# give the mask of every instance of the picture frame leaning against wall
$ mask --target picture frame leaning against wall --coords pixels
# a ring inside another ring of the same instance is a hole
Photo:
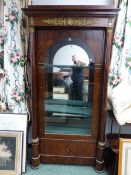
[[[119,145],[119,155],[118,170],[118,174],[121,175],[127,175],[131,174],[131,168],[130,164],[131,160],[131,139],[124,138],[120,138]]]
[[[11,131],[1,130],[0,133],[0,174],[5,175],[21,175],[22,171],[22,163],[23,145],[23,132],[21,131]]]

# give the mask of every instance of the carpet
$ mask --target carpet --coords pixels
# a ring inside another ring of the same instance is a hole
[[[95,167],[88,166],[84,166],[68,165],[59,165],[47,164],[43,165],[45,164],[41,165],[39,169],[32,169],[30,165],[27,166],[26,173],[21,174],[24,175],[99,175],[97,174],[102,175],[108,175],[107,171],[105,171],[102,173],[97,173],[94,168]]]

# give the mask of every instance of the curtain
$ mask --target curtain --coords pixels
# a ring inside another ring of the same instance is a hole
[[[4,75],[3,65],[4,61],[3,53],[4,47],[4,30],[3,15],[3,3],[4,2],[0,1],[0,111],[4,109],[5,109],[3,101],[4,93],[3,94],[4,90],[4,77],[3,79]]]
[[[26,58],[27,52],[26,54],[27,48],[27,40],[28,38],[27,33],[28,33],[25,27],[26,21],[26,19],[23,14],[21,8],[23,7],[27,7],[28,3],[32,4],[31,3],[31,1],[23,0],[5,0],[3,1],[4,9],[4,19],[2,25],[1,31],[3,38],[3,42],[1,42],[0,49],[4,51],[4,88],[2,97],[5,104],[4,110],[9,111],[16,113],[21,113],[26,112],[25,90],[25,81],[24,83],[25,75],[25,68]]]
[[[109,103],[110,103],[113,110],[115,116],[117,120],[120,125],[127,123],[131,123],[131,1],[129,0],[122,0],[120,4],[120,13],[119,11],[116,27],[114,37],[112,52],[112,56],[110,68],[109,78],[108,97]]]
[[[4,34],[3,36],[4,31],[3,20],[3,4],[1,0],[0,2],[0,53],[3,52],[4,38]]]

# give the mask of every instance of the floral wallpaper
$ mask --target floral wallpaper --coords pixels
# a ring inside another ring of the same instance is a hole
[[[125,104],[127,100],[127,97],[130,92],[123,90],[126,89],[128,86],[129,88],[127,89],[131,89],[131,1],[129,0],[122,0],[120,5],[120,9],[121,9],[118,15],[116,27],[114,37],[112,52],[112,56],[110,68],[109,79],[108,97],[112,105],[114,113],[118,119],[118,115],[120,115],[120,111],[118,112],[116,108],[117,104],[115,103],[119,103],[121,101],[121,112],[127,109],[126,108],[127,108],[131,108],[131,99],[128,99],[128,105],[124,108],[122,108]],[[119,97],[116,96],[117,93],[115,92],[119,89],[120,90],[118,95]],[[121,97],[121,93],[125,94],[122,99]]]
[[[25,72],[26,54],[27,46],[26,48],[27,42],[26,29],[23,27],[25,23],[25,18],[22,12],[21,8],[22,8],[24,4],[28,4],[26,0],[5,0],[3,1],[4,9],[4,18],[0,25],[0,51],[4,51],[4,86],[3,93],[1,96],[1,100],[5,106],[3,106],[3,111],[9,111],[19,113],[26,112],[25,91],[25,81],[24,83]]]
[[[121,11],[119,13],[117,22],[116,29],[114,37],[113,47],[112,54],[112,59],[111,63],[109,81],[112,88],[116,87],[123,79],[128,78],[129,82],[130,81],[131,71],[131,6],[130,1],[126,0],[122,0],[121,6],[120,7]]]

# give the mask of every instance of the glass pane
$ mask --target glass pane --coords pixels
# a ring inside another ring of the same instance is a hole
[[[93,64],[89,63],[92,62],[87,53],[83,48],[78,45],[74,44],[70,44],[60,47],[55,53],[52,57],[53,50],[49,49],[50,52],[48,56],[49,57],[44,65],[45,77],[45,132],[47,133],[66,134],[89,135],[91,134],[92,111],[93,91]],[[57,42],[57,48],[59,45]]]
[[[45,65],[46,74],[48,79],[46,81],[47,83],[45,104],[46,122],[46,132],[49,133],[70,134],[90,134],[91,130],[91,126],[92,106],[92,84],[91,82],[89,86],[89,75],[90,71],[87,67],[75,66],[65,66],[61,65],[57,66],[53,66]],[[57,69],[58,68],[60,68],[59,72],[53,71]]]

